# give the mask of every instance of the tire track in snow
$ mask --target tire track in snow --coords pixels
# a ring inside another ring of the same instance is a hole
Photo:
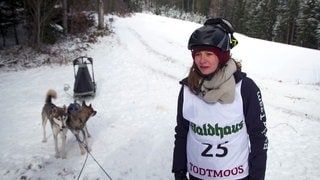
[[[320,117],[317,117],[313,115],[306,113],[292,110],[284,107],[274,105],[270,105],[269,103],[269,106],[278,111],[280,111],[287,114],[303,118],[304,119],[313,120],[319,122],[320,122]]]
[[[132,62],[139,64],[139,66],[144,67],[149,70],[160,75],[168,78],[175,81],[180,81],[185,75],[189,68],[189,66],[180,61],[160,52],[155,49],[143,39],[142,35],[136,30],[126,24],[126,23],[122,24],[122,23],[118,21],[115,25],[115,37],[117,46],[124,48],[123,51],[128,53],[126,54],[131,57]],[[171,43],[168,42],[168,44],[173,44]]]
[[[158,60],[162,61],[160,62],[163,66],[164,69],[160,69],[160,67],[156,67],[152,66],[152,63],[144,63],[144,66],[152,71],[162,75],[171,79],[175,81],[178,81],[182,78],[178,76],[177,77],[177,73],[174,73],[174,76],[172,73],[168,73],[168,69],[178,68],[181,69],[188,69],[189,67],[175,59],[171,57],[161,53],[153,48],[145,41],[143,39],[139,33],[133,29],[129,27],[128,29],[131,35],[133,35],[136,39],[136,40],[140,42],[146,50],[147,52],[151,53],[151,56],[158,56],[158,58],[154,58],[153,60]],[[166,63],[168,64],[164,64],[164,62]]]
[[[131,28],[128,28],[128,29],[132,34],[133,35],[134,35],[147,50],[157,56],[162,57],[160,58],[168,62],[177,64],[181,66],[183,66],[187,68],[184,64],[180,63],[178,60],[174,59],[173,58],[161,53],[154,49],[145,41],[144,41],[142,37],[138,32]]]

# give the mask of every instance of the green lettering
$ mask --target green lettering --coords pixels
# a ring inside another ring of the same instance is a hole
[[[241,121],[239,125],[239,129],[242,129],[243,127],[243,121]]]
[[[223,129],[217,125],[219,124],[217,122],[215,125],[215,134],[218,136],[220,136],[220,138],[223,138],[224,134],[223,133]]]
[[[191,127],[191,129],[194,130],[192,131],[196,133],[196,125],[194,123],[190,123]]]
[[[238,125],[232,125],[232,133],[234,133],[238,132],[239,129],[238,128],[237,129]]]
[[[218,136],[222,139],[225,135],[231,135],[232,133],[236,133],[241,129],[244,127],[243,121],[241,121],[241,122],[234,125],[222,127],[219,127],[219,125],[217,122],[214,127],[210,124],[203,124],[202,126],[198,126],[194,123],[190,122],[190,126],[193,132],[201,136],[214,136],[214,135]]]
[[[212,136],[215,135],[215,131],[214,127],[210,124],[208,124],[208,135]]]
[[[232,133],[231,131],[231,127],[230,126],[226,126],[225,128],[224,126],[224,135],[228,135]]]
[[[206,137],[207,135],[207,131],[206,124],[203,124],[203,132]]]
[[[199,126],[197,127],[196,128],[196,133],[199,135],[203,135],[203,132],[201,127]]]

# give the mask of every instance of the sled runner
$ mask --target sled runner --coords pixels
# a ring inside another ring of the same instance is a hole
[[[96,84],[94,78],[93,63],[93,59],[90,57],[82,56],[73,60],[74,72],[75,79],[74,88],[74,97],[94,96],[96,91]],[[91,75],[88,68],[88,64],[91,65]]]

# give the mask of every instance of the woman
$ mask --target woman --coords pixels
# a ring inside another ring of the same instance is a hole
[[[188,49],[192,51],[193,64],[190,70],[188,77],[181,81],[182,86],[178,100],[177,119],[172,171],[176,180],[187,180],[187,172],[190,180],[207,179],[224,179],[263,180],[265,175],[268,141],[266,135],[267,130],[265,125],[266,117],[262,100],[261,93],[254,81],[247,77],[246,74],[240,71],[240,66],[230,56],[230,49],[237,44],[237,40],[233,36],[233,29],[230,23],[224,19],[218,18],[207,20],[205,24],[193,32],[189,40]]]

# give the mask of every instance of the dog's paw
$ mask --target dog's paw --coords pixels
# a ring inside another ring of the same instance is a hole
[[[80,151],[81,155],[84,155],[86,153],[85,149],[81,146]]]
[[[85,155],[83,154],[87,153],[83,150],[81,150],[81,155]]]
[[[60,154],[58,153],[56,153],[55,156],[56,159],[60,158]]]
[[[62,159],[66,159],[66,152],[65,151],[61,151],[60,154],[60,156]]]

